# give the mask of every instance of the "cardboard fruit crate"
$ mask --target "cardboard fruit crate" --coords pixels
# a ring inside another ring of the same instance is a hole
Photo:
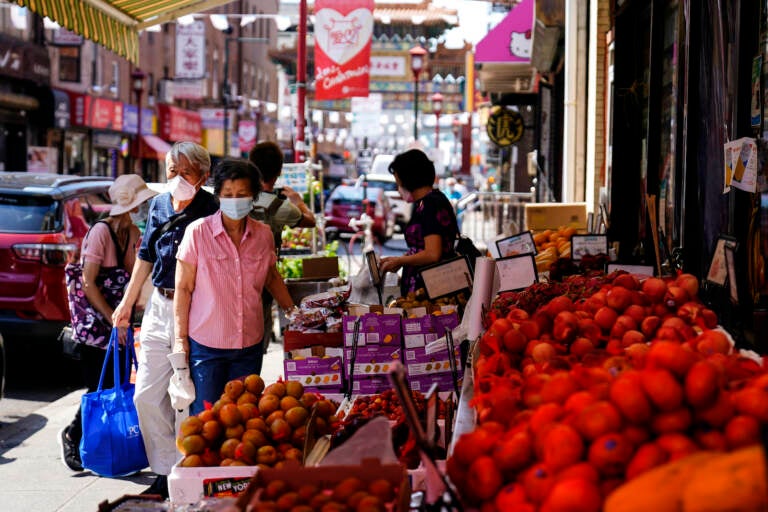
[[[249,504],[258,503],[258,494],[268,483],[274,480],[283,480],[295,486],[306,484],[313,484],[322,489],[332,489],[336,484],[349,477],[357,477],[367,484],[379,479],[385,479],[398,488],[393,510],[397,512],[408,512],[411,492],[407,471],[400,464],[382,465],[378,459],[364,459],[360,465],[301,467],[296,464],[287,464],[281,469],[264,469],[255,474],[246,491],[238,499],[236,506],[241,510],[246,510]]]
[[[174,505],[191,504],[195,503],[206,497],[218,495],[224,495],[227,488],[231,491],[228,495],[236,496],[245,491],[252,478],[259,470],[259,466],[226,466],[204,467],[180,467],[177,463],[172,469],[168,479],[169,498]]]

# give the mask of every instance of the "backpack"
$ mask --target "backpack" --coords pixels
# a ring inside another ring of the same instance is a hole
[[[283,226],[275,223],[274,218],[276,213],[282,205],[284,200],[277,196],[276,195],[267,208],[262,207],[264,206],[254,206],[250,214],[253,219],[260,221],[268,225],[272,231],[276,250],[279,256],[280,248],[282,244],[282,230]]]

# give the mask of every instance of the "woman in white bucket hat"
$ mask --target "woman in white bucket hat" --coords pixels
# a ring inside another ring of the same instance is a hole
[[[70,308],[73,318],[72,338],[78,345],[83,378],[88,392],[95,391],[98,385],[106,348],[109,342],[109,333],[112,327],[112,313],[120,300],[133,268],[141,232],[133,222],[142,204],[157,194],[149,188],[141,177],[134,173],[118,176],[108,190],[112,205],[108,217],[92,225],[83,240],[80,265],[67,265],[67,282],[70,298]],[[62,462],[73,471],[82,471],[79,448],[82,431],[79,407],[74,420],[59,433]],[[92,309],[86,313],[74,304],[73,296],[83,296]],[[86,321],[74,321],[77,314],[84,314],[89,317]],[[112,383],[111,373],[104,378],[107,383]]]

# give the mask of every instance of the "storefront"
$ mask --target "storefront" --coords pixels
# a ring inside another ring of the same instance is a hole
[[[49,87],[50,65],[48,54],[44,47],[0,34],[0,170],[11,171],[27,171],[29,158],[28,148],[46,148],[46,132],[52,125],[50,114],[53,104],[53,97]],[[34,156],[42,155],[48,151],[31,151]]]
[[[190,111],[164,104],[157,105],[158,121],[158,134],[160,138],[169,141],[189,141],[202,144],[202,134],[201,117],[198,112]]]
[[[138,108],[134,105],[125,104],[124,108],[123,125],[123,132],[130,135],[130,154],[135,159],[140,159],[141,173],[144,179],[151,182],[159,181],[159,177],[164,173],[163,165],[166,154],[170,148],[169,144],[155,135],[156,120],[153,110],[149,108],[143,108],[141,114],[141,136],[137,143],[136,139],[138,130]]]
[[[124,104],[118,101],[71,92],[67,92],[70,98],[71,112],[70,120],[71,128],[66,132],[64,142],[63,168],[65,173],[116,177],[128,169],[128,151],[130,139],[123,131],[123,120]]]

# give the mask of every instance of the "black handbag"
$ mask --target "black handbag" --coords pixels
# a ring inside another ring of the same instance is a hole
[[[471,270],[474,272],[476,258],[482,256],[481,251],[477,248],[469,237],[459,234],[455,243],[454,250],[457,254],[465,257],[468,261]]]

